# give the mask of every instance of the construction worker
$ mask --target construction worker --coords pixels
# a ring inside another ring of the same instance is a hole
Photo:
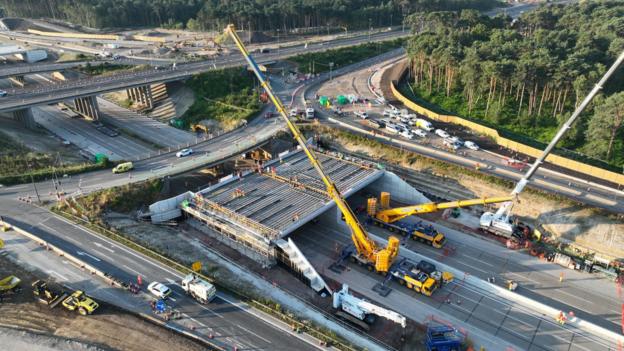
[[[564,278],[564,274],[565,273],[561,272],[559,278],[559,282],[562,283]]]

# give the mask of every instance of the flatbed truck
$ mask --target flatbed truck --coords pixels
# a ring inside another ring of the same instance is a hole
[[[427,226],[420,221],[414,224],[403,221],[398,221],[391,223],[385,222],[373,216],[368,216],[369,223],[370,223],[393,232],[400,234],[404,237],[410,237],[410,238],[427,244],[435,248],[442,248],[447,242],[445,235],[441,233],[431,226]]]

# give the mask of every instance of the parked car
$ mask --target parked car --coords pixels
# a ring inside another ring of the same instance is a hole
[[[193,150],[189,148],[185,149],[183,149],[179,151],[176,153],[176,157],[183,157],[191,155],[193,152]]]
[[[458,137],[457,136],[453,136],[449,138],[454,142],[458,143],[462,145],[464,144],[464,141]]]
[[[444,143],[445,146],[453,150],[458,150],[461,146],[461,144],[449,138],[445,138],[443,143]]]
[[[158,282],[153,282],[148,285],[148,291],[157,297],[161,299],[165,299],[169,296],[171,295],[172,291],[170,288],[163,284]]]
[[[475,143],[471,141],[466,141],[463,145],[469,149],[474,150],[479,150],[479,146]]]
[[[414,135],[412,133],[409,129],[403,129],[399,134],[403,137],[404,137],[411,140],[414,139]]]
[[[364,111],[356,111],[354,112],[355,116],[356,116],[362,119],[366,119],[368,118],[368,114]]]
[[[385,128],[386,126],[386,125],[383,121],[376,119],[369,119],[368,121],[369,125],[370,125],[377,128]]]
[[[420,129],[413,129],[412,131],[414,135],[418,136],[423,138],[427,136],[427,134],[424,130]]]
[[[450,136],[450,134],[444,130],[440,129],[436,129],[435,132],[435,134],[442,138],[449,138]]]
[[[402,129],[394,124],[390,123],[388,124],[386,124],[386,130],[392,133],[399,133]]]

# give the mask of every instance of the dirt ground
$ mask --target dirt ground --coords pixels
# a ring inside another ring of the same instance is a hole
[[[619,258],[624,257],[624,221],[608,214],[588,206],[580,205],[567,201],[560,201],[530,192],[525,192],[520,195],[519,202],[513,207],[513,214],[519,217],[524,221],[535,226],[539,224],[557,239],[574,244],[582,250],[587,250],[598,253],[609,258]],[[447,174],[450,185],[458,183],[460,188],[482,197],[507,196],[512,189],[503,186],[490,183],[478,177],[462,174]],[[349,151],[366,154],[372,157],[387,158],[383,150],[376,149],[342,140],[338,140],[340,146]],[[419,170],[431,169],[431,165],[425,161],[418,160],[411,162],[405,160],[398,165],[408,168]]]
[[[60,304],[53,309],[36,301],[32,293],[31,286],[32,282],[38,279],[46,279],[45,275],[38,272],[30,272],[6,257],[0,255],[0,278],[12,274],[22,279],[21,291],[0,301],[0,345],[14,345],[16,350],[27,344],[29,350],[117,350],[140,351],[145,350],[148,344],[152,350],[181,350],[188,351],[203,350],[204,347],[170,331],[147,322],[133,315],[108,304],[100,302],[100,307],[94,315],[84,317],[63,308]]]
[[[30,130],[23,127],[14,120],[0,116],[0,132],[7,135],[14,141],[28,141],[24,145],[33,151],[50,154],[58,154],[64,163],[80,163],[86,160],[79,155],[80,150],[74,145],[63,145],[62,140],[42,129]]]

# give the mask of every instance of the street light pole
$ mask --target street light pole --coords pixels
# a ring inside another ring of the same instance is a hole
[[[277,32],[277,39],[278,43],[277,50],[278,56],[280,52],[280,30],[278,27]]]
[[[371,37],[372,26],[371,21],[372,21],[369,17],[368,21],[369,19],[369,27],[368,40],[370,43]]]
[[[332,70],[334,63],[335,62],[330,62],[329,65],[330,70],[329,77],[330,82],[332,79]]]

